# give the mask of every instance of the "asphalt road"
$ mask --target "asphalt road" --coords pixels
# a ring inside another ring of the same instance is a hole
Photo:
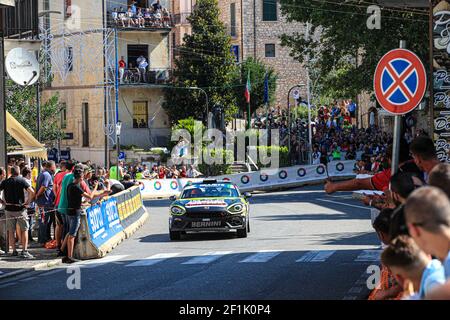
[[[201,234],[189,235],[185,240],[173,242],[168,238],[168,200],[145,201],[151,219],[129,239],[125,240],[105,258],[30,273],[0,282],[0,299],[216,299],[363,299],[368,295],[366,270],[369,265],[378,263],[380,244],[370,224],[370,210],[351,198],[350,193],[341,193],[331,196],[325,194],[319,186],[280,192],[254,195],[251,201],[251,232],[248,238],[239,239],[233,234]],[[73,280],[79,273],[80,281]],[[81,289],[73,288],[79,282]]]

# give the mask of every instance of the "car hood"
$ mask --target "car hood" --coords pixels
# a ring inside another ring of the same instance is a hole
[[[170,206],[179,206],[184,207],[187,211],[196,210],[200,210],[205,209],[221,211],[224,210],[231,205],[236,203],[240,203],[244,204],[245,202],[240,198],[224,198],[218,197],[216,198],[199,198],[183,199],[179,199],[173,202]]]

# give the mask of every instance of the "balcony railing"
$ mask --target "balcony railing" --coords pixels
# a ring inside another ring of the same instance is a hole
[[[172,82],[172,69],[155,68],[147,69],[144,73],[139,71],[136,67],[132,69],[124,69],[122,74],[121,69],[119,69],[119,80],[121,85],[144,85],[148,84],[155,85],[164,85]]]
[[[5,38],[18,39],[36,39],[38,35],[38,0],[22,0],[15,2],[15,7],[6,8],[0,8],[0,28]]]
[[[123,30],[170,30],[173,26],[173,19],[171,14],[167,15],[161,14],[159,15],[151,14],[151,16],[140,19],[136,17],[130,18],[127,16],[121,16],[113,17],[112,13],[108,13],[108,27],[113,28],[117,28]]]

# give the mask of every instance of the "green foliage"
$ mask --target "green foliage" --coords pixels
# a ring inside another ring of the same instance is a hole
[[[174,88],[165,88],[165,102],[163,106],[173,123],[181,119],[192,117],[196,119],[206,121],[207,106],[205,94],[199,90],[189,90],[176,87],[197,87],[204,88],[208,96],[209,104],[209,110],[212,111],[214,105],[220,105],[224,107],[227,121],[231,119],[237,112],[236,100],[232,90],[237,68],[231,50],[231,39],[219,17],[218,0],[198,0],[194,10],[188,19],[192,27],[192,35],[186,34],[184,38],[184,43],[178,50],[179,57],[175,59],[174,82]]]
[[[223,164],[207,164],[204,162],[198,165],[199,171],[203,173],[204,175],[209,176],[216,176],[226,174],[231,174],[231,164],[233,161],[234,156],[232,150],[227,150],[221,149],[221,157]],[[218,150],[214,149],[209,150],[203,146],[202,151],[203,156],[209,152],[211,153],[211,157],[215,156]]]
[[[252,57],[248,57],[241,65],[241,71],[237,75],[236,83],[241,85],[235,87],[235,93],[237,98],[239,109],[243,111],[247,111],[248,105],[245,98],[245,89],[248,73],[250,70],[251,94],[250,103],[251,113],[253,113],[259,108],[264,106],[264,86],[265,74],[268,73],[269,93],[269,102],[272,106],[275,98],[277,75],[273,68],[267,66],[259,59],[256,60]]]
[[[297,118],[304,119],[308,119],[308,107],[305,105],[299,105],[299,106],[291,108],[291,112],[293,119],[297,114]],[[313,119],[317,116],[317,112],[316,108],[311,108],[311,119]]]
[[[8,80],[6,94],[6,108],[16,120],[30,132],[33,136],[37,138],[37,117],[36,94],[36,87],[23,87],[16,85],[11,81]],[[64,132],[60,127],[60,115],[62,107],[59,101],[59,96],[56,94],[46,101],[41,101],[41,142],[47,145],[51,145],[64,136]],[[18,144],[8,133],[7,138],[7,146],[17,146]]]
[[[258,152],[258,155],[261,153],[259,152],[264,152],[270,157],[273,152],[278,152],[279,156],[279,166],[282,167],[290,166],[289,160],[289,156],[288,147],[284,146],[257,146],[256,148]],[[257,164],[259,168],[270,167],[270,164],[264,165],[260,162],[259,156],[258,157],[258,159]]]
[[[363,3],[353,0],[342,2],[307,0],[280,0],[282,13],[287,17],[288,21],[309,22],[311,27],[310,35],[316,35],[305,39],[304,31],[282,36],[282,45],[291,47],[291,55],[300,62],[304,62],[308,53],[310,57],[309,63],[315,96],[330,97],[334,99],[355,97],[363,91],[371,92],[373,87],[373,74],[378,61],[386,52],[399,47],[399,40],[406,40],[408,48],[417,54],[425,64],[429,64],[428,53],[428,11],[417,12],[409,9],[397,10],[382,7],[381,16],[381,29],[368,30],[367,23],[369,16],[367,9],[371,3],[378,5],[378,1],[370,0]]]
[[[171,131],[172,133],[177,130],[187,130],[191,136],[191,140],[193,140],[195,136],[195,122],[199,122],[200,121],[193,118],[194,117],[190,117],[185,119],[180,119],[172,126]],[[203,133],[206,128],[206,127],[202,122],[200,126],[199,125],[200,132],[196,132],[203,137]],[[179,142],[177,141],[171,141],[171,139],[169,139],[169,144],[168,149],[170,150]],[[194,147],[193,145],[192,148]]]

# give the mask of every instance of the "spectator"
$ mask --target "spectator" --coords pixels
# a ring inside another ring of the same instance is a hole
[[[27,212],[29,220],[29,224],[28,237],[29,243],[34,241],[32,235],[32,231],[34,227],[35,223],[35,204],[33,200],[28,207]],[[31,169],[26,166],[24,166],[21,171],[21,175],[26,181],[30,186],[31,184]],[[24,190],[24,194],[25,198],[24,197],[25,202],[28,202],[28,192]],[[3,179],[0,180],[3,181]]]
[[[61,170],[55,175],[53,185],[53,190],[55,197],[55,207],[57,210],[60,200],[60,196],[61,192],[62,182],[64,178],[67,174],[71,172],[74,166],[70,160],[69,162],[63,161],[60,165]],[[62,239],[66,236],[67,223],[64,218],[65,216],[62,215],[58,209],[55,213],[56,222],[55,239],[57,244],[58,252],[59,256],[63,255],[62,254],[60,249],[62,244]]]
[[[157,0],[156,2],[152,4],[153,9],[156,13],[157,12],[162,10],[162,7],[160,3],[160,0]]]
[[[397,299],[401,296],[402,292],[402,288],[398,284],[389,269],[383,264],[381,271],[381,280],[378,285],[377,288],[372,291],[369,297],[369,300],[380,300]],[[383,245],[388,245],[391,240],[389,233],[390,217],[392,213],[392,209],[382,209],[381,211],[374,221],[373,226],[378,235],[379,239],[381,240]]]
[[[142,55],[140,55],[137,59],[136,61],[137,63],[140,75],[140,82],[147,82],[147,68],[149,65],[146,58]]]
[[[90,193],[86,193],[81,186],[81,182],[83,181],[83,168],[76,168],[73,173],[73,181],[68,185],[67,190],[67,199],[68,207],[67,214],[69,225],[69,231],[65,238],[62,246],[65,247],[67,246],[67,256],[63,258],[63,263],[72,263],[78,261],[73,258],[73,254],[75,242],[75,239],[77,236],[81,221],[81,213],[82,197],[92,200],[94,196]]]
[[[427,253],[439,259],[443,264],[447,280],[446,284],[435,293],[431,294],[431,298],[441,298],[443,297],[450,298],[450,207],[450,201],[443,191],[435,187],[423,187],[414,191],[407,200],[405,206],[405,216],[409,232],[421,249]]]
[[[121,56],[121,59],[119,61],[119,72],[120,82],[122,85],[123,81],[124,73],[125,73],[126,63],[123,56]]]
[[[119,14],[118,16],[117,8],[114,8],[111,14],[111,17],[114,23],[117,24],[119,19]]]
[[[0,191],[4,191],[4,197],[6,204],[5,212],[7,221],[6,225],[9,239],[9,243],[13,249],[12,256],[17,256],[19,255],[16,249],[16,242],[15,237],[16,225],[18,225],[20,229],[20,236],[22,247],[21,257],[27,259],[35,259],[28,251],[28,233],[29,227],[27,211],[26,209],[30,203],[34,198],[35,194],[31,186],[24,178],[19,176],[19,167],[13,166],[11,169],[11,177],[1,182],[0,187]],[[24,189],[28,194],[28,201],[25,203]]]
[[[197,170],[195,169],[193,165],[189,165],[189,168],[187,172],[187,177],[190,178],[197,178],[198,176],[202,176],[203,174]]]
[[[433,140],[426,136],[419,136],[413,140],[410,146],[410,150],[415,163],[419,169],[425,173],[425,181],[428,182],[428,176],[431,171],[439,162],[437,158],[436,152]]]
[[[443,265],[439,260],[433,259],[419,248],[412,238],[404,235],[398,237],[392,241],[389,245],[383,252],[381,256],[382,263],[389,268],[394,275],[399,284],[407,291],[410,283],[414,292],[418,294],[418,298],[425,299],[435,287],[445,283],[445,277]]]
[[[433,186],[437,187],[446,193],[450,200],[450,164],[448,163],[441,163],[437,165],[431,170],[429,177],[429,183],[432,187]]]
[[[53,175],[56,170],[55,161],[49,161],[44,163],[44,169],[39,175],[37,180],[36,193],[36,203],[38,207],[40,221],[39,236],[38,243],[44,244],[51,240],[51,230],[52,224],[56,230],[55,216],[54,205],[54,201],[55,197],[53,191]]]
[[[132,180],[131,176],[129,174],[125,174],[124,177],[123,181],[121,181],[122,185],[123,185],[125,190],[130,188],[134,186],[138,186],[142,183]]]

